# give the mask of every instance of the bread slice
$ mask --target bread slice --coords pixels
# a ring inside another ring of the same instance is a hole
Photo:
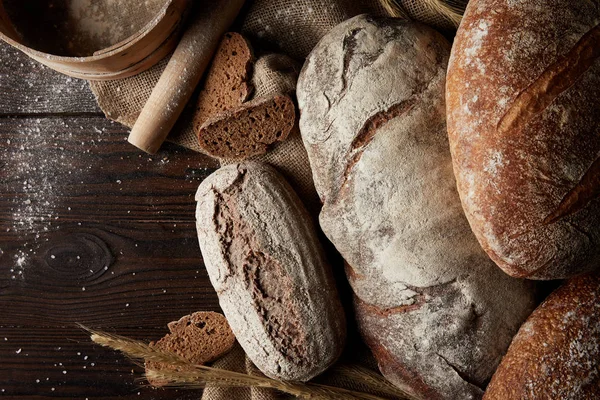
[[[254,87],[250,84],[254,59],[252,48],[248,41],[240,33],[230,32],[225,34],[216,52],[206,76],[198,98],[194,120],[194,125],[197,131],[205,121],[223,111],[240,105],[249,99]]]
[[[284,141],[292,129],[296,119],[296,113],[294,103],[288,95],[275,95],[255,99],[236,108],[224,112],[206,121],[199,131],[199,146],[214,157],[238,160],[243,160],[252,156],[266,153],[268,146],[277,141]]]
[[[213,312],[197,312],[190,315],[184,316],[180,320],[169,323],[168,327],[171,333],[166,335],[156,343],[151,342],[150,346],[162,350],[175,353],[194,364],[204,364],[219,358],[232,349],[235,342],[235,337],[225,317],[221,314]],[[153,361],[145,361],[145,370],[168,371],[175,371],[177,367],[164,363]],[[148,382],[153,386],[158,387],[163,386],[169,382],[148,378]]]

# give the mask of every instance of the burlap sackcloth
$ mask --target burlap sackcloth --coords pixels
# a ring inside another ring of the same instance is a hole
[[[388,15],[378,0],[250,0],[241,18],[241,30],[264,55],[256,61],[253,74],[256,97],[277,93],[293,93],[301,63],[315,45],[331,28],[349,18],[362,13]],[[99,105],[108,118],[132,127],[168,61],[167,57],[149,70],[133,77],[120,80],[90,83]],[[286,141],[277,144],[266,154],[255,158],[273,165],[284,174],[314,215],[318,213],[319,201],[315,191],[307,155],[297,126]],[[202,400],[270,400],[291,398],[268,389],[208,387],[204,391]],[[397,0],[403,12],[412,18],[429,24],[441,30],[450,31],[453,27],[452,23],[426,4],[428,0]],[[193,128],[193,116],[196,98],[192,98],[168,140],[193,150],[200,151]],[[234,350],[213,365],[217,367],[252,374],[261,374],[248,359],[240,347],[236,346]],[[318,379],[322,383],[378,395],[374,388],[339,374],[327,373]],[[354,357],[349,361],[376,370],[376,365],[366,346],[354,341],[350,352]],[[449,3],[466,5],[467,0],[448,0]],[[220,160],[222,165],[230,163],[230,160]],[[267,54],[271,52],[284,54]]]
[[[202,400],[292,400],[297,397],[280,393],[274,390],[261,388],[215,387],[206,387],[203,393]],[[361,380],[343,370],[335,367],[314,379],[315,383],[342,388],[362,393],[366,393],[388,399],[390,395],[378,390],[376,382],[367,379]],[[233,349],[223,357],[212,364],[213,367],[256,376],[264,376],[252,363],[246,356],[240,345],[236,343]],[[367,347],[363,345],[357,344],[351,357],[346,354],[342,363],[349,366],[358,364],[357,360],[360,360],[360,368],[364,371],[369,371],[373,374],[379,375],[376,364]]]

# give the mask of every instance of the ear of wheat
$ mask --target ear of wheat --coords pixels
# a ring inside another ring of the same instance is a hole
[[[442,16],[449,21],[456,27],[458,27],[460,23],[467,3],[463,0],[420,0],[423,6],[424,7],[433,12]],[[408,18],[408,13],[402,4],[401,0],[380,0],[381,4],[389,13],[392,17],[399,17]]]
[[[398,1],[392,0],[380,0],[381,6],[387,11],[390,16],[408,19],[412,19],[410,17],[402,5]]]
[[[143,342],[112,334],[90,329],[80,325],[80,327],[88,332],[93,342],[108,348],[120,351],[139,365],[142,365],[142,360],[150,360],[178,367],[174,370],[146,370],[146,377],[155,380],[168,382],[167,386],[195,389],[203,388],[207,386],[228,387],[256,387],[273,389],[305,399],[338,400],[384,400],[388,399],[411,400],[409,396],[390,384],[381,377],[367,370],[357,367],[340,367],[333,371],[349,378],[359,380],[375,392],[382,394],[386,397],[315,383],[305,383],[278,381],[261,375],[252,375],[206,366],[193,364],[176,354],[158,349]]]

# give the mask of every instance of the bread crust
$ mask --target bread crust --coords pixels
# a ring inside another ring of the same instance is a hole
[[[600,3],[596,1],[531,0],[518,2],[507,0],[472,0],[469,5],[456,37],[448,69],[447,96],[448,129],[455,173],[464,210],[475,234],[488,255],[509,275],[534,279],[562,279],[593,270],[600,264],[600,204],[597,199],[600,189],[600,136],[598,132],[600,109]]]
[[[310,54],[301,73],[297,90],[300,112],[300,129],[309,156],[316,186],[323,203],[320,219],[322,229],[347,262],[347,275],[356,296],[356,312],[359,329],[378,360],[382,373],[392,382],[418,399],[473,399],[482,397],[483,389],[519,326],[533,308],[534,302],[530,284],[509,277],[497,268],[477,243],[464,216],[456,190],[446,133],[444,91],[446,66],[450,51],[450,44],[430,27],[406,21],[358,16],[335,27]]]
[[[600,274],[575,277],[550,295],[542,305],[536,309],[519,331],[490,383],[484,397],[485,400],[527,400],[540,399],[591,400],[600,398]]]
[[[223,167],[204,180],[196,193],[198,238],[209,277],[219,297],[220,304],[238,341],[254,364],[265,374],[276,379],[306,381],[321,373],[337,360],[344,346],[346,329],[344,313],[336,290],[331,269],[326,259],[311,218],[290,186],[271,166],[257,162],[247,162]]]

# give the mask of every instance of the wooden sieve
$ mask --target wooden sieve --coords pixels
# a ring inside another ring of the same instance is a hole
[[[118,12],[118,0],[59,0],[24,2],[20,0],[0,0],[0,38],[39,62],[57,71],[73,77],[91,80],[111,80],[129,77],[150,68],[167,55],[176,47],[191,0],[157,0],[153,2],[146,0],[122,0],[124,5],[135,13],[132,4],[139,4],[141,10],[144,5],[153,4],[157,12],[150,15],[147,22],[143,20],[139,30],[133,33],[127,31],[138,27],[126,19],[115,21],[115,29],[111,30],[127,37],[112,43],[105,36],[95,42],[89,40],[89,54],[82,54],[88,49],[78,49],[70,54],[59,54],[47,51],[52,46],[35,45],[37,40],[57,30],[56,37],[50,37],[49,43],[55,44],[62,41],[72,44],[74,39],[70,34],[59,32],[59,28],[68,24],[76,29],[95,27],[102,23],[102,17],[110,18],[118,15],[121,18],[131,17],[135,14],[102,13],[97,11],[104,6],[110,6]],[[39,19],[53,13],[29,12],[26,7],[35,7],[28,3],[40,5],[44,11],[61,10],[73,10],[91,12],[84,18],[77,18],[78,14],[56,13],[63,19],[55,24],[40,24]],[[94,48],[94,44],[101,44],[107,46],[99,49]],[[62,53],[69,53],[68,49]],[[114,37],[119,38],[115,33]]]

